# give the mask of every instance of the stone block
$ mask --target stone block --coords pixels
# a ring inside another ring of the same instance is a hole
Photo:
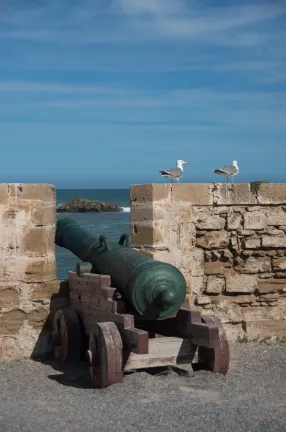
[[[56,189],[54,185],[48,184],[30,184],[27,183],[23,184],[10,184],[10,196],[15,197],[18,199],[43,201],[46,202],[55,202],[56,198]]]
[[[192,251],[189,261],[190,271],[192,276],[203,276],[204,274],[204,251],[201,249],[197,249],[197,248]]]
[[[258,191],[258,203],[261,204],[285,204],[286,202],[286,184],[284,183],[281,184],[277,183],[267,183],[265,184],[261,184]]]
[[[204,273],[207,275],[214,275],[218,274],[223,275],[225,274],[226,266],[227,265],[223,262],[219,261],[215,261],[213,262],[209,262],[205,263],[204,267],[205,269]]]
[[[236,213],[230,213],[232,214],[228,214],[227,221],[227,229],[230,230],[235,230],[239,229],[241,223],[242,217],[240,214]]]
[[[190,279],[190,293],[193,295],[200,295],[203,293],[204,289],[204,277],[202,276],[191,276]]]
[[[19,306],[19,295],[18,290],[13,287],[15,286],[11,286],[7,285],[7,287],[3,289],[0,290],[0,309],[6,309],[13,308],[17,306]],[[1,323],[1,319],[0,317],[0,321]]]
[[[263,236],[262,237],[262,246],[265,247],[282,248],[286,247],[286,238],[285,234],[282,238],[282,236],[269,236],[265,235]]]
[[[232,323],[238,323],[243,321],[243,317],[242,313],[241,308],[238,304],[234,304],[229,302],[229,299],[226,299],[214,304],[214,315],[216,315],[221,321],[223,323],[231,322]]]
[[[199,305],[206,305],[211,303],[211,298],[208,296],[198,296],[196,299],[196,304]]]
[[[44,307],[40,307],[31,311],[26,317],[29,325],[32,327],[41,328],[45,325],[49,315],[49,311],[45,308]]]
[[[173,184],[173,191],[172,196],[173,200],[181,202],[185,202],[189,203],[193,205],[213,205],[213,198],[211,190],[211,184],[205,183],[207,184],[192,184],[183,183],[179,184]]]
[[[241,295],[233,296],[233,302],[237,304],[246,304],[250,303],[255,302],[256,298],[253,294],[248,294],[250,295]]]
[[[8,205],[9,201],[9,195],[8,184],[2,184],[1,182],[0,187],[0,206],[2,206],[6,207]]]
[[[229,242],[229,233],[225,231],[210,231],[201,236],[197,237],[196,241],[196,245],[197,247],[201,247],[205,249],[215,249],[224,248],[228,246]]]
[[[131,224],[141,223],[152,222],[154,218],[154,209],[152,205],[153,204],[147,203],[142,205],[140,204],[135,206],[131,206],[130,216],[130,220]],[[161,215],[163,216],[159,219],[164,219],[164,214]],[[162,210],[163,214],[167,212],[165,212]],[[158,218],[155,219],[158,220]]]
[[[261,238],[260,238],[252,237],[254,238],[244,239],[242,243],[243,247],[243,248],[248,249],[259,249],[261,246]]]
[[[256,289],[258,284],[257,281],[257,277],[253,275],[237,274],[228,274],[226,277],[226,292],[229,293],[235,293],[239,294],[248,293],[253,293]]]
[[[37,206],[32,209],[31,214],[31,222],[36,226],[41,226],[52,225],[56,224],[56,207],[54,206]]]
[[[237,183],[233,185],[230,185],[215,183],[213,189],[214,204],[221,205],[242,205],[255,204],[257,203],[257,199],[252,193],[250,189],[250,184],[241,184]]]
[[[8,335],[17,333],[21,328],[23,325],[26,318],[26,316],[25,312],[19,309],[15,309],[7,312],[3,312],[0,321],[0,335]]]
[[[280,227],[286,226],[286,213],[284,209],[280,207],[275,207],[277,208],[268,208],[266,213],[267,219],[267,225],[270,226],[282,226]]]
[[[23,263],[23,275],[20,279],[24,282],[34,283],[37,282],[44,282],[51,281],[56,279],[56,265],[55,256],[50,258],[34,258],[26,259]]]
[[[7,256],[7,257],[16,254],[17,244],[17,233],[14,226],[11,224],[7,225],[9,224],[0,223],[0,247],[1,259]]]
[[[261,211],[253,211],[244,214],[244,229],[257,230],[266,228],[267,220],[265,213]]]
[[[262,295],[265,294],[278,292],[282,292],[284,288],[285,290],[286,288],[286,279],[271,279],[273,280],[269,280],[266,282],[259,281],[257,288],[257,292]]]
[[[223,292],[225,288],[225,279],[220,277],[214,276],[210,276],[207,278],[207,282],[206,293],[209,294],[219,294]]]
[[[131,205],[150,203],[157,201],[165,200],[169,197],[170,193],[170,184],[139,184],[135,185],[130,185],[130,197]]]
[[[240,273],[248,273],[252,274],[259,273],[263,273],[270,272],[271,270],[271,259],[268,257],[251,257],[241,262],[239,265],[235,266],[235,271],[236,271]]]
[[[151,246],[154,244],[163,242],[163,238],[162,231],[163,230],[158,227],[156,227],[151,224],[141,224],[137,223],[135,224],[131,224],[132,242],[132,246],[142,246],[144,245]]]
[[[247,338],[255,338],[260,337],[262,340],[269,337],[286,338],[286,325],[285,320],[264,319],[257,321],[247,321],[246,326]]]
[[[226,223],[225,218],[219,216],[219,215],[200,213],[196,216],[196,220],[195,224],[197,229],[202,230],[220,230],[224,229]]]
[[[55,247],[55,226],[49,226],[45,227],[35,227],[30,229],[26,229],[23,238],[19,247],[21,254],[27,256],[41,256],[54,255]]]
[[[282,257],[280,258],[274,258],[272,262],[273,262],[273,270],[277,271],[282,270],[286,270],[286,257]]]

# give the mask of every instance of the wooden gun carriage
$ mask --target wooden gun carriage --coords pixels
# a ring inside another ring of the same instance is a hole
[[[184,279],[178,270],[166,263],[160,263],[142,256],[134,251],[126,250],[121,238],[118,246],[109,247],[105,238],[100,238],[97,244],[94,238],[89,236],[70,219],[58,220],[56,240],[57,244],[68,248],[83,260],[92,264],[91,269],[84,269],[78,264],[75,272],[68,272],[69,288],[69,304],[66,308],[57,310],[53,318],[53,330],[51,340],[55,357],[62,361],[78,361],[84,355],[89,363],[91,379],[96,387],[103,388],[122,381],[125,371],[170,365],[191,364],[194,369],[205,369],[217,373],[226,374],[229,366],[229,345],[223,328],[220,322],[215,316],[203,315],[199,311],[184,305],[182,299],[185,294]],[[101,274],[98,269],[110,269],[110,274]],[[83,254],[81,250],[88,250],[88,255]]]

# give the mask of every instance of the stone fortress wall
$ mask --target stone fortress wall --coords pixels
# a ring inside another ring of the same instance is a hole
[[[259,190],[252,191],[249,184],[224,185],[220,184],[148,184],[144,185],[132,185],[130,190],[132,243],[134,248],[154,258],[176,265],[183,273],[187,282],[189,303],[206,313],[217,315],[222,320],[231,339],[235,341],[239,335],[248,337],[285,336],[286,332],[286,184],[262,184]],[[67,283],[56,280],[55,246],[56,210],[56,188],[51,184],[0,184],[0,358],[20,358],[39,355],[49,351],[48,333],[51,328],[51,309],[68,302]]]
[[[155,259],[162,260],[174,265],[182,271],[187,281],[189,302],[207,314],[215,314],[221,319],[231,340],[242,338],[264,338],[272,336],[286,337],[286,184],[265,184],[260,185],[240,184],[229,185],[223,184],[148,184],[131,186],[131,222],[132,244],[135,249]]]
[[[55,244],[55,229],[56,217],[55,186],[46,184],[0,184],[0,359],[24,357],[43,352],[47,349],[47,335],[45,331],[50,308],[50,299],[52,294],[59,291],[59,284],[56,279]]]

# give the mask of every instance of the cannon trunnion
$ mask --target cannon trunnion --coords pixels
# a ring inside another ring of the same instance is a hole
[[[217,373],[227,374],[229,364],[229,345],[223,328],[219,320],[213,316],[201,316],[200,312],[183,305],[185,297],[185,282],[183,276],[175,267],[144,257],[128,247],[128,236],[123,235],[118,244],[110,243],[102,237],[97,240],[84,231],[72,220],[66,218],[58,221],[56,237],[56,244],[66,247],[78,256],[82,261],[91,263],[88,268],[82,268],[78,263],[76,271],[68,273],[69,291],[68,307],[55,311],[53,318],[53,330],[51,340],[54,356],[61,361],[77,361],[84,358],[89,362],[91,379],[96,387],[102,388],[122,381],[125,371],[168,365],[192,364],[193,369],[205,369]]]

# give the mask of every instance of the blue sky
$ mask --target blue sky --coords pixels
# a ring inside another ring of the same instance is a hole
[[[211,171],[216,168],[237,159],[241,172],[236,181],[268,180],[273,181],[286,181],[286,1],[181,0],[0,0],[0,103],[1,159],[0,182],[52,182],[58,187],[128,187],[130,183],[163,182],[158,170],[174,166],[177,159],[190,161],[185,170],[184,182],[220,181]]]

